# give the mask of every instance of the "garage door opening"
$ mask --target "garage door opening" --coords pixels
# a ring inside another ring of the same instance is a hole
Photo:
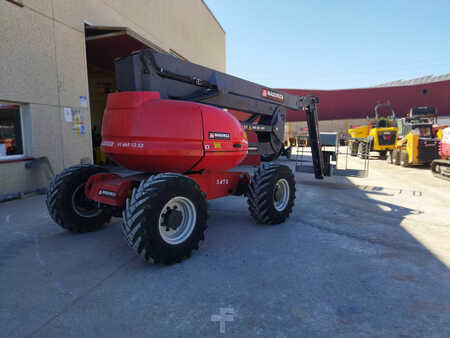
[[[161,51],[161,48],[144,39],[134,32],[124,27],[114,27],[85,25],[87,68],[89,91],[91,125],[94,163],[99,164],[109,164],[105,156],[100,150],[102,120],[108,94],[116,91],[114,67],[114,60],[119,57],[123,57],[127,56],[134,51],[147,48],[152,48]]]

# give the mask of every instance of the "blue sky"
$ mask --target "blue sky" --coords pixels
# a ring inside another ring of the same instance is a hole
[[[204,0],[226,31],[227,73],[275,88],[300,88],[323,89],[358,88],[401,79],[405,80],[432,74],[439,75],[450,73],[450,0],[371,1],[367,0],[354,1],[254,0]]]

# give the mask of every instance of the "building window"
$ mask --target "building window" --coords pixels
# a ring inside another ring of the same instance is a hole
[[[24,155],[22,129],[21,106],[16,104],[0,103],[0,159],[8,159],[12,156],[19,156]]]

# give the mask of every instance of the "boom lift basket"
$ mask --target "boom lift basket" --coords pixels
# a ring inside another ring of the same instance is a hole
[[[368,176],[369,168],[369,155],[370,143],[361,155],[362,161],[349,158],[350,155],[348,146],[340,146],[338,133],[332,132],[320,132],[321,150],[323,155],[324,165],[324,172],[325,176],[335,176],[356,177],[363,178]],[[297,144],[294,161],[296,162],[295,168],[296,172],[313,173],[313,166],[311,165],[310,154],[310,149],[308,145],[308,137],[302,136],[297,136]]]

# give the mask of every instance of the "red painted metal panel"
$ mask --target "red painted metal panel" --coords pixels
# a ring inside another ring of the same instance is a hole
[[[102,173],[90,177],[86,184],[85,190],[86,196],[90,199],[110,206],[123,207],[127,198],[131,196],[133,182],[138,182],[146,178],[140,174],[121,178],[118,174]],[[250,175],[246,172],[217,172],[205,171],[200,174],[193,174],[187,175],[199,184],[202,191],[205,192],[207,200],[223,197],[230,195],[237,194],[240,185],[248,185],[250,182]]]
[[[195,180],[199,184],[201,189],[206,195],[206,199],[209,200],[236,194],[239,184],[249,185],[250,181],[250,175],[246,172],[214,172],[206,171],[200,174],[191,174],[187,176]]]
[[[203,120],[205,156],[195,166],[192,170],[197,171],[206,169],[212,171],[220,171],[229,169],[238,165],[245,157],[248,151],[248,143],[245,137],[245,133],[239,121],[228,112],[211,106],[201,105]]]
[[[88,198],[107,205],[122,207],[125,203],[126,199],[131,195],[132,182],[137,178],[133,176],[125,177],[121,177],[117,174],[101,173],[91,176],[88,180],[85,187],[85,193]]]
[[[158,99],[158,93],[148,92],[123,92],[121,93],[109,94],[102,125],[102,143],[101,148],[103,152],[117,163],[129,169],[148,172],[184,172],[190,169],[204,156],[203,143],[203,124],[200,104],[190,102]]]

